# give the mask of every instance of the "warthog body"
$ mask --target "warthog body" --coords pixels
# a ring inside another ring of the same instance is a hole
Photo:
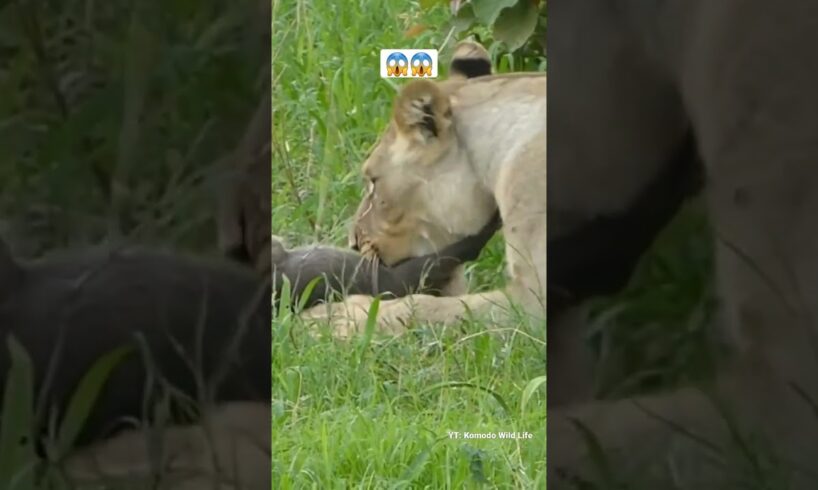
[[[47,411],[39,414],[41,423],[48,420],[48,411],[56,409],[60,418],[80,380],[100,357],[122,346],[131,346],[133,350],[113,371],[94,406],[77,443],[81,444],[102,438],[122,427],[128,417],[141,419],[152,413],[152,403],[167,393],[175,392],[172,420],[189,420],[182,397],[205,403],[231,401],[270,400],[270,325],[269,288],[253,272],[237,266],[165,253],[139,249],[99,250],[70,253],[28,263],[15,262],[3,244],[0,254],[0,331],[4,341],[12,334],[29,353],[34,367],[35,393],[39,394],[38,406]],[[0,367],[4,384],[10,364],[9,348],[0,346]]]

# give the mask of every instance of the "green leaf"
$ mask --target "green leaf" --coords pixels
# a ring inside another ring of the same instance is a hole
[[[357,357],[359,365],[363,365],[363,356],[370,344],[377,324],[377,316],[380,306],[380,297],[374,297],[369,309],[365,327],[364,334],[360,339],[357,349]]]
[[[279,292],[279,296],[276,298],[278,303],[278,309],[275,313],[276,318],[282,323],[289,315],[293,298],[291,296],[291,284],[288,278],[284,276],[282,276],[281,288]],[[306,294],[302,296],[305,298],[301,305],[306,301],[307,296]],[[275,288],[272,294],[276,294]]]
[[[322,281],[326,281],[326,276],[317,276],[308,282],[301,294],[300,298],[298,298],[298,303],[297,307],[298,311],[302,311],[305,309],[306,303],[312,294],[315,287]]]
[[[501,11],[516,4],[525,3],[530,4],[530,0],[473,0],[470,3],[473,7],[475,17],[484,25],[489,26],[494,23]]]
[[[492,396],[508,415],[512,414],[509,407],[501,395],[497,392],[491,389],[474,383],[466,382],[441,382],[424,389],[420,393],[425,395],[425,394],[445,388],[470,388],[484,392]]]
[[[450,27],[455,35],[472,27],[476,19],[474,13],[472,5],[470,3],[462,6],[451,20]]]
[[[390,488],[394,490],[410,487],[413,482],[421,475],[423,469],[427,463],[435,446],[441,441],[445,439],[445,436],[437,439],[422,449],[412,460],[408,467],[403,472],[400,477],[399,481]]]
[[[505,43],[508,47],[509,51],[514,51],[523,46],[533,33],[537,25],[539,14],[537,7],[529,0],[519,0],[515,5],[502,11],[494,23],[493,32],[495,38]]]
[[[539,376],[529,381],[522,393],[521,402],[521,412],[524,412],[526,406],[529,400],[535,391],[541,386],[546,383],[547,376]]]
[[[11,364],[6,381],[4,393],[2,413],[0,420],[0,488],[8,488],[18,472],[30,464],[35,458],[32,438],[34,403],[33,370],[31,359],[25,349],[13,336],[9,335],[7,343],[10,354]]]
[[[72,396],[60,426],[57,442],[58,454],[63,456],[70,450],[84,425],[103,387],[113,371],[133,349],[131,346],[123,346],[109,352],[98,359],[84,375]]]
[[[420,0],[420,5],[422,9],[427,10],[428,10],[436,6],[436,5],[443,4],[447,2],[447,0]]]

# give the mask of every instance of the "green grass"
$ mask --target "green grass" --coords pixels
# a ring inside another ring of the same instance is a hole
[[[447,329],[432,325],[417,325],[406,335],[395,338],[362,338],[340,343],[327,334],[309,335],[298,320],[288,316],[275,320],[273,327],[273,485],[281,488],[545,488],[545,333],[543,327],[520,320],[509,325],[488,325],[472,321]],[[272,230],[293,245],[316,242],[344,245],[349,221],[363,191],[359,168],[388,119],[391,102],[400,84],[379,79],[377,63],[381,47],[442,48],[449,16],[445,3],[426,12],[413,2],[333,2],[273,2],[273,151]],[[502,286],[503,254],[501,236],[497,236],[468,271],[472,291]],[[532,440],[470,440],[449,438],[448,432],[530,432]],[[497,67],[511,67],[513,58],[492,49]],[[428,28],[415,38],[404,37],[404,32],[418,23]],[[441,50],[442,68],[448,53]]]
[[[605,397],[616,397],[664,389],[711,376],[717,359],[721,354],[713,332],[716,303],[713,279],[713,255],[709,225],[701,202],[695,201],[688,204],[672,222],[662,231],[638,266],[628,286],[621,292],[611,297],[595,299],[589,309],[589,342],[597,351],[599,363],[598,395]]]

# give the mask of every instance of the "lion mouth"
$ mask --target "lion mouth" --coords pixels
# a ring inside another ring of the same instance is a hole
[[[379,260],[379,255],[377,247],[369,241],[359,244],[360,247],[359,252],[361,256],[370,260]]]

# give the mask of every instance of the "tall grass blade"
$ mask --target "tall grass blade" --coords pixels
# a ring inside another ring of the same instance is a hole
[[[8,489],[18,472],[33,461],[35,457],[32,438],[34,405],[33,367],[31,359],[23,346],[17,341],[13,335],[9,335],[7,339],[7,347],[9,351],[11,361],[4,392],[2,414],[0,421],[0,488]]]
[[[72,447],[81,431],[102,390],[114,369],[130,354],[135,350],[129,346],[124,346],[115,349],[97,359],[81,380],[71,397],[58,432],[57,443],[58,454],[62,455],[67,453]]]

